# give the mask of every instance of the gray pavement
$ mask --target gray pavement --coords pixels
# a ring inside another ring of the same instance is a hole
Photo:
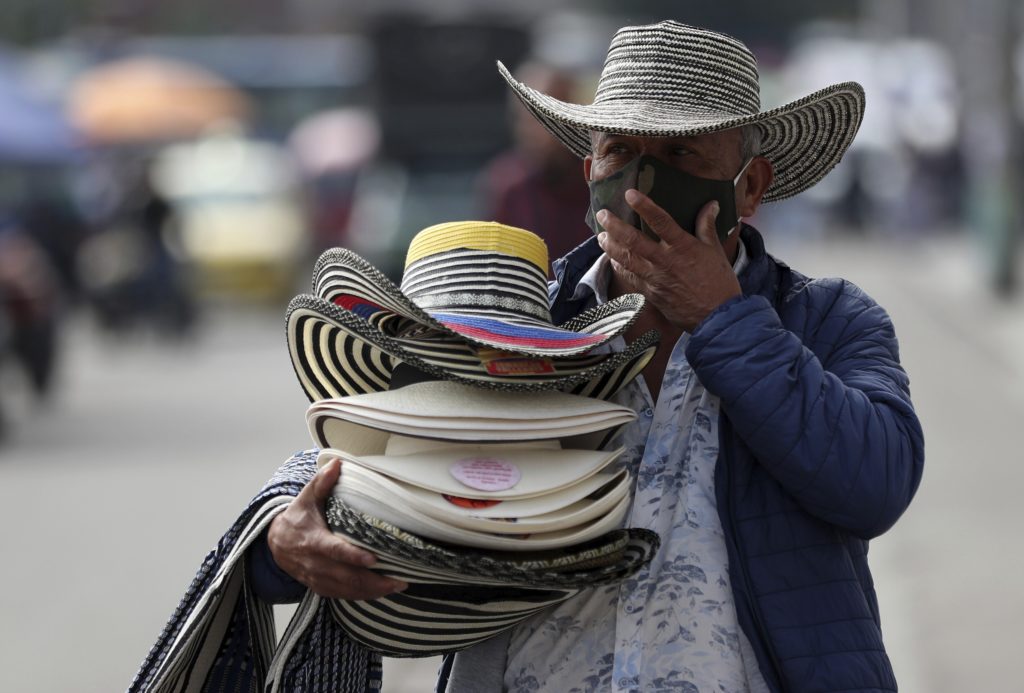
[[[0,594],[0,691],[111,691],[124,689],[208,549],[283,458],[310,443],[302,420],[305,405],[284,351],[282,312],[212,308],[204,330],[193,344],[169,345],[152,336],[110,341],[79,319],[72,325],[59,397],[48,409],[30,407],[16,372],[0,371],[0,387],[14,430],[0,449],[0,542],[5,558]],[[1018,577],[1024,562],[1019,534],[1024,507],[1017,499],[1024,474],[1017,436],[1024,419],[1024,305],[990,300],[975,277],[971,247],[959,238],[915,246],[884,243],[783,243],[774,249],[806,274],[848,276],[886,306],[893,317],[927,438],[927,471],[917,500],[896,528],[872,544],[872,563],[882,606],[885,637],[904,692],[1020,691],[1015,660],[1024,608]],[[385,692],[429,691],[437,661],[387,663]],[[189,482],[198,476],[206,481],[201,489]]]

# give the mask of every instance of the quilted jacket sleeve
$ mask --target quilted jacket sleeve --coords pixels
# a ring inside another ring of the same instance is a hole
[[[891,321],[885,311],[856,287],[842,280],[823,280],[804,286],[777,310],[760,295],[733,299],[708,316],[694,331],[686,355],[706,389],[720,397],[722,409],[743,441],[785,490],[811,514],[866,540],[887,531],[906,509],[919,484],[923,466],[923,434],[910,399],[908,379],[899,362],[898,347]]]

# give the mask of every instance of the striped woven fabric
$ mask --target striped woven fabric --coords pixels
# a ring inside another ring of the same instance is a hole
[[[388,336],[357,314],[317,297],[302,294],[290,302],[286,318],[289,353],[299,382],[311,401],[388,390],[395,366],[404,363],[435,377],[497,390],[516,391],[564,390],[571,393],[606,399],[637,375],[654,355],[659,334],[650,332],[633,341],[621,352],[552,358],[526,356],[473,346],[464,339],[449,335],[440,335],[430,338]]]
[[[831,85],[796,101],[761,112],[758,70],[755,57],[743,43],[727,35],[671,21],[619,29],[610,45],[592,105],[569,104],[537,91],[516,80],[500,61],[498,70],[527,108],[555,137],[582,158],[591,153],[590,131],[598,131],[646,137],[692,136],[755,124],[762,134],[761,154],[773,162],[776,177],[762,198],[766,202],[784,199],[813,186],[841,160],[860,126],[865,104],[863,88],[854,81]]]
[[[578,545],[556,549],[525,553],[476,549],[432,542],[377,518],[356,512],[337,497],[331,497],[327,504],[328,523],[334,531],[344,535],[353,543],[379,554],[383,562],[376,567],[389,566],[392,570],[427,581],[454,584],[485,584],[540,589],[574,589],[614,583],[633,573],[653,556],[659,544],[657,534],[645,529],[619,529]]]
[[[220,693],[224,691],[300,690],[316,693],[346,691],[371,693],[381,688],[381,657],[358,646],[337,624],[325,604],[308,611],[301,628],[294,628],[289,649],[275,648],[276,638],[272,607],[252,594],[244,578],[245,550],[316,472],[316,450],[294,456],[275,475],[218,542],[217,548],[207,556],[193,581],[142,664],[128,689],[129,693]]]
[[[595,308],[574,319],[571,327],[553,325],[549,314],[546,277],[547,254],[543,240],[531,232],[491,222],[455,222],[435,225],[421,231],[411,242],[400,289],[360,256],[345,249],[336,248],[323,252],[314,267],[313,294],[363,318],[389,336],[412,338],[457,337],[476,345],[532,356],[570,356],[582,354],[624,332],[635,320],[645,300],[638,294],[626,295]]]

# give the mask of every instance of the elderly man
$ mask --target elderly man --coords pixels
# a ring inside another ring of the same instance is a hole
[[[883,310],[849,281],[808,279],[766,254],[761,234],[743,221],[763,203],[794,195],[816,183],[841,159],[860,123],[864,96],[858,84],[838,84],[772,111],[760,112],[756,64],[746,47],[731,37],[673,22],[621,29],[613,40],[593,105],[566,104],[527,87],[498,66],[521,101],[550,132],[580,156],[591,191],[593,239],[556,263],[550,299],[556,323],[626,292],[643,292],[649,303],[631,333],[656,328],[662,333],[662,348],[640,378],[617,396],[640,415],[623,434],[624,461],[637,479],[628,525],[653,529],[662,537],[662,548],[649,567],[619,587],[591,589],[524,622],[508,633],[446,658],[438,688],[449,691],[896,691],[896,683],[883,646],[878,607],[866,558],[868,540],[886,531],[906,509],[921,481],[924,439],[913,409],[892,326]],[[404,588],[366,569],[375,559],[328,532],[321,509],[339,473],[335,464],[322,470],[275,520],[249,557],[257,592],[270,599],[306,589],[334,599],[368,599]],[[303,653],[312,667],[327,649],[338,646],[319,622]]]
[[[503,75],[538,120],[581,157],[591,187],[597,244],[579,248],[557,264],[551,307],[557,321],[624,292],[639,291],[650,305],[632,330],[660,329],[663,347],[625,398],[642,416],[624,436],[638,481],[629,524],[658,530],[665,544],[648,571],[620,589],[600,591],[552,610],[513,631],[502,667],[506,690],[657,690],[724,691],[897,690],[882,643],[878,608],[866,559],[867,541],[892,527],[917,490],[923,465],[923,438],[910,398],[891,323],[883,310],[858,288],[843,280],[809,280],[767,255],[759,232],[739,220],[754,214],[760,203],[797,194],[817,182],[840,160],[859,126],[864,96],[858,84],[838,84],[770,112],[759,112],[756,62],[744,45],[730,37],[672,22],[620,29],[612,42],[593,105],[564,104]],[[457,681],[461,654],[448,666]]]

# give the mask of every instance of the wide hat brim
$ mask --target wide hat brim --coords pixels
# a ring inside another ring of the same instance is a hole
[[[838,164],[854,139],[863,117],[865,98],[863,88],[853,81],[835,84],[777,108],[749,115],[701,110],[685,110],[676,105],[669,106],[637,99],[620,99],[587,105],[568,103],[542,93],[515,79],[502,63],[498,62],[499,72],[532,115],[553,135],[582,159],[591,153],[590,132],[597,131],[644,137],[683,137],[700,135],[748,125],[757,125],[762,133],[761,154],[772,162],[776,176],[762,198],[764,202],[778,201],[795,195],[813,186]]]
[[[598,398],[556,391],[526,392],[504,392],[446,380],[433,380],[410,384],[385,391],[320,400],[311,404],[306,413],[308,429],[320,448],[333,448],[348,456],[403,455],[469,445],[486,445],[596,450],[607,434],[635,420],[637,415],[631,408]]]
[[[367,504],[362,510],[365,514],[387,519],[380,509],[415,512],[417,518],[425,518],[453,527],[492,534],[516,534],[551,531],[586,524],[609,513],[628,495],[631,487],[628,471],[623,469],[613,472],[600,472],[567,488],[526,499],[492,501],[486,500],[482,502],[462,496],[454,497],[436,493],[393,478],[356,464],[345,466],[333,493],[357,510],[359,502]],[[362,501],[352,502],[352,499],[361,495]],[[398,521],[391,521],[396,525],[407,526]]]
[[[578,589],[541,590],[513,587],[438,583],[412,583],[402,592],[370,601],[332,600],[328,602],[331,615],[351,639],[363,647],[387,657],[406,658],[433,657],[463,650],[513,628],[537,613],[563,602],[579,593]]]
[[[557,358],[519,356],[478,348],[457,337],[434,334],[429,337],[389,337],[360,316],[316,296],[299,295],[289,303],[286,316],[286,329],[289,352],[299,382],[311,401],[390,390],[393,371],[401,362],[433,377],[489,389],[514,392],[558,390],[600,399],[607,399],[638,375],[654,355],[659,337],[653,330],[633,341],[621,352]]]
[[[515,552],[561,548],[593,539],[621,526],[631,500],[628,496],[624,496],[604,514],[571,526],[554,529],[536,529],[520,527],[518,531],[529,536],[525,539],[518,535],[509,535],[507,531],[497,533],[479,529],[462,527],[425,514],[406,506],[397,506],[380,502],[371,493],[376,488],[359,488],[357,484],[343,486],[337,493],[339,498],[352,508],[397,525],[411,528],[421,537],[439,542],[468,547]],[[494,521],[508,529],[515,523]]]
[[[373,570],[409,583],[407,590],[370,601],[331,600],[332,614],[351,637],[364,646],[392,657],[425,657],[460,650],[509,629],[543,609],[569,598],[584,588],[615,584],[635,574],[654,557],[660,543],[657,533],[644,529],[615,530],[589,542],[565,549],[524,554],[465,549],[432,543],[381,520],[355,512],[334,497],[327,499],[326,518],[331,530],[379,556]]]
[[[521,316],[513,320],[507,316],[488,314],[482,310],[473,314],[423,309],[382,273],[359,255],[345,248],[332,248],[322,253],[314,266],[313,293],[368,320],[385,334],[396,337],[430,331],[459,338],[472,344],[518,354],[538,356],[570,356],[582,354],[623,333],[635,321],[644,305],[644,297],[639,294],[627,294],[590,309],[559,327],[540,318]],[[478,286],[467,291],[483,291],[484,287]]]

